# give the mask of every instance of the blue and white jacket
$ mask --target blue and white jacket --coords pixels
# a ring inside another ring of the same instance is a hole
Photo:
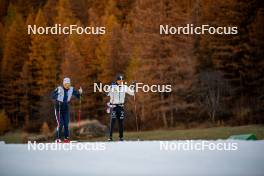
[[[60,86],[56,88],[52,93],[52,99],[56,101],[57,110],[60,103],[60,109],[63,110],[67,110],[69,109],[69,105],[68,105],[70,101],[72,96],[74,96],[79,99],[80,97],[80,96],[79,92],[75,90],[72,86],[68,89],[63,88],[65,87]],[[61,93],[58,93],[59,92]]]

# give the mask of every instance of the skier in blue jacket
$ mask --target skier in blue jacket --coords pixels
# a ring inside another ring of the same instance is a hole
[[[63,79],[63,86],[58,86],[52,93],[52,99],[55,100],[55,113],[57,124],[56,142],[61,142],[61,136],[62,128],[64,128],[64,141],[65,143],[69,142],[69,124],[70,116],[69,109],[69,105],[72,95],[79,99],[82,93],[83,92],[81,86],[77,92],[74,88],[74,87],[71,86],[71,82],[69,77],[68,79],[67,77]]]

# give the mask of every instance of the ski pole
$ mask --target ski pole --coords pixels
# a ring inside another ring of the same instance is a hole
[[[59,101],[59,110],[58,115],[59,127],[60,125],[60,114],[61,110],[60,103]]]
[[[54,112],[57,124],[57,128],[56,129],[58,137],[59,135],[59,123],[58,119],[57,114],[56,104],[54,104]]]
[[[112,106],[110,102],[110,111],[109,125],[109,137],[110,139],[110,135],[112,127],[112,122],[111,124],[112,120],[112,107],[111,106]]]
[[[79,104],[78,117],[78,128],[80,128],[80,124],[81,114],[81,105],[82,101],[81,98],[82,100],[82,95],[80,95]]]
[[[54,105],[54,111],[57,123],[57,134],[59,138],[60,136],[59,132],[60,124],[60,101],[59,103],[58,115],[57,117],[57,113],[56,102]]]
[[[109,139],[112,138],[111,134],[111,130],[113,130],[112,127],[112,119],[113,105],[113,98],[111,101],[111,98],[110,91],[107,96],[110,96],[110,101],[108,105],[108,106],[110,109],[109,124],[109,137],[108,135]]]
[[[138,137],[138,142],[140,140],[139,137],[139,133],[138,120],[137,112],[136,99],[135,92],[134,94],[134,106],[135,116],[136,122],[136,126]]]

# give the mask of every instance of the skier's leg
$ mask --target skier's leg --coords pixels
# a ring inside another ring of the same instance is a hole
[[[111,118],[110,129],[110,133],[109,138],[112,139],[112,136],[114,128],[116,118]]]
[[[110,131],[109,138],[112,139],[112,136],[114,128],[116,116],[116,108],[113,108],[111,113],[111,117],[109,118],[111,118],[110,127]]]
[[[67,139],[69,138],[69,121],[70,117],[69,112],[68,110],[63,113],[64,119],[63,117],[64,121],[64,138]]]
[[[57,139],[60,139],[62,135],[61,136],[62,132],[62,131],[64,120],[63,115],[61,110],[58,114],[59,115],[58,120],[59,118],[59,129]]]
[[[119,136],[120,140],[123,140],[123,135],[124,127],[123,123],[124,119],[124,110],[121,106],[119,110],[119,111],[118,115],[119,114],[118,120],[119,126]]]
[[[123,120],[125,119],[118,118],[119,128],[119,138],[122,139],[123,137],[123,128],[124,130],[123,124]]]

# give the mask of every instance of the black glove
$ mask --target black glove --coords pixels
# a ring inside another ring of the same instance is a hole
[[[132,85],[131,83],[132,87],[132,89],[135,90],[136,88],[136,81],[132,81]]]

